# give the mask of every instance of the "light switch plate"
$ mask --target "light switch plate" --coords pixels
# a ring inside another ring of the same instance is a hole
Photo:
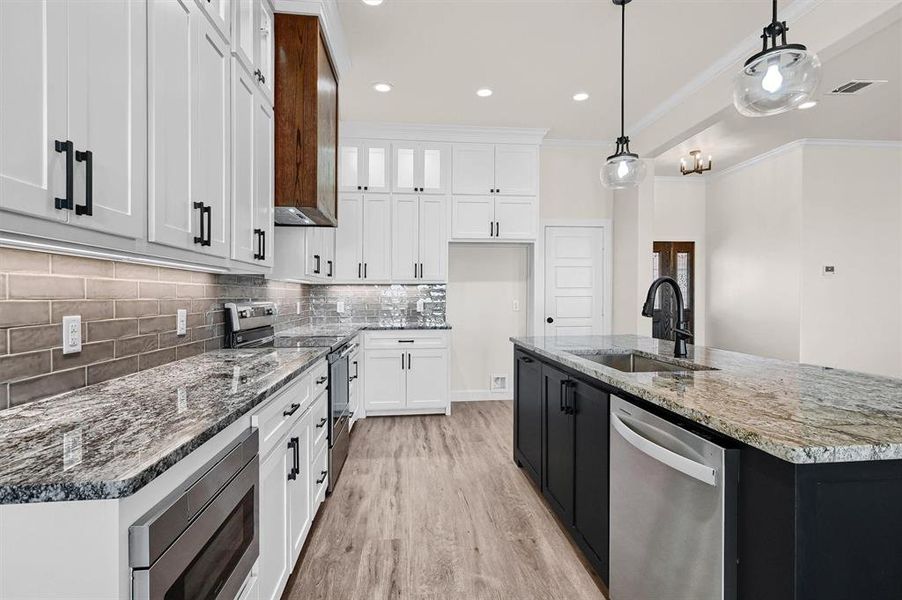
[[[515,312],[519,312],[520,308],[520,304],[519,300],[515,300],[513,301],[512,310]]]
[[[421,298],[417,300],[416,309],[417,307],[417,312],[422,313],[424,310],[425,304],[424,300]]]
[[[62,342],[63,354],[79,353],[82,349],[82,336],[81,315],[63,316],[63,338]]]
[[[187,309],[178,309],[177,312],[177,335],[181,336],[187,334]]]

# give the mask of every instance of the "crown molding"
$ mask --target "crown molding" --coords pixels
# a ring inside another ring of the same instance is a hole
[[[440,142],[512,143],[538,145],[542,142],[549,129],[525,128],[488,127],[451,125],[361,122],[355,121],[343,121],[339,124],[340,138],[345,139],[353,138]]]
[[[756,48],[760,51],[760,27],[717,60],[640,119],[629,126],[627,130],[634,137],[691,97],[709,83],[731,69],[735,70]],[[827,0],[796,0],[785,8],[780,8],[780,21],[794,21],[799,19]]]
[[[706,177],[692,177],[691,175],[669,176],[662,175],[658,176],[654,178],[655,182],[689,184],[705,184],[706,180]]]
[[[606,140],[563,139],[562,138],[547,138],[543,140],[542,145],[550,147],[593,148],[604,149],[609,152],[614,146],[613,142]]]
[[[768,151],[709,175],[708,180],[719,179],[727,175],[743,170],[768,159],[776,157],[795,149],[807,146],[824,147],[875,148],[902,149],[902,141],[890,140],[865,140],[843,139],[811,138],[804,138],[789,142]]]
[[[275,13],[281,13],[317,16],[322,23],[325,40],[339,80],[351,69],[351,59],[343,27],[339,14],[337,0],[275,0]]]

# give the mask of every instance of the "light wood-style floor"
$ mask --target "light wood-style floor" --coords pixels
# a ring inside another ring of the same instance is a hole
[[[333,496],[325,503],[283,599],[377,600],[384,599],[476,600],[491,599],[603,600],[605,596],[531,483],[512,461],[512,403],[495,401],[454,404],[451,416],[368,418],[354,426],[350,454]]]

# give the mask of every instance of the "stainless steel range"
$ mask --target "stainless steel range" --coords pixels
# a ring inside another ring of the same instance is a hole
[[[330,420],[328,432],[329,462],[328,474],[329,478],[327,492],[332,493],[348,454],[350,434],[349,423],[350,419],[349,404],[349,357],[357,347],[357,343],[346,343],[333,349],[329,354],[328,412]],[[226,303],[224,306],[226,314],[226,345],[230,348],[271,348],[277,346],[274,328],[278,308],[272,302],[249,302],[247,303]]]

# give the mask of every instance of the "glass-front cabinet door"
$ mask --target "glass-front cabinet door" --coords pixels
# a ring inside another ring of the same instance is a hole
[[[343,192],[353,192],[362,191],[364,178],[363,176],[364,146],[363,142],[351,140],[341,142],[339,150],[339,163],[338,168],[339,190]]]
[[[422,175],[420,187],[420,192],[431,194],[445,194],[448,190],[449,170],[450,163],[449,158],[450,150],[447,145],[425,143],[420,146],[420,155],[422,170]]]
[[[382,193],[388,193],[391,191],[390,174],[390,144],[382,142],[367,142],[364,149],[364,155],[366,179],[364,183],[364,191]]]
[[[415,143],[395,143],[393,146],[393,152],[394,164],[393,171],[394,175],[393,180],[393,191],[404,193],[417,193],[419,190],[419,171],[418,166],[419,144]]]

